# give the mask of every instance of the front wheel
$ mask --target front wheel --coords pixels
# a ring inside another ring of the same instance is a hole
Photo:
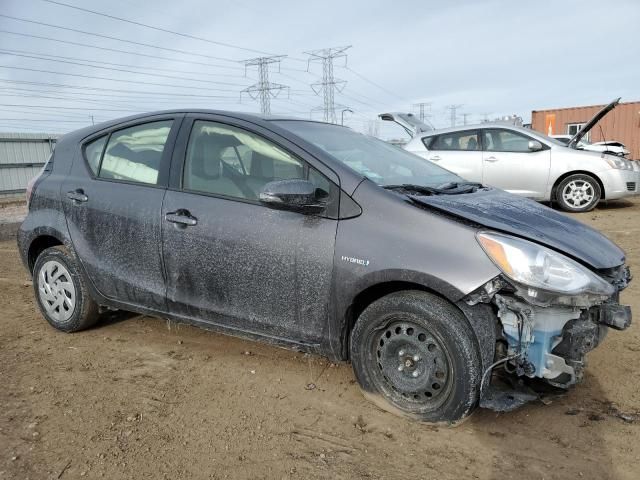
[[[435,295],[420,291],[404,291],[388,295],[374,302],[363,311],[352,331],[350,348],[351,360],[356,377],[366,397],[380,407],[392,413],[427,422],[456,422],[469,415],[477,405],[481,372],[481,363],[476,340],[471,328],[463,314],[449,302]]]
[[[589,175],[583,174],[575,174],[569,176],[560,182],[556,190],[556,199],[561,209],[570,212],[586,212],[592,210],[600,200],[602,192],[597,180]]]

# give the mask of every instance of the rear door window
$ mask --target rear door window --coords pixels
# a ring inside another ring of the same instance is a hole
[[[138,125],[113,132],[110,137],[100,165],[98,176],[102,178],[150,184],[157,184],[160,165],[164,150],[171,128],[173,120],[166,120]]]
[[[438,136],[432,139],[428,145],[425,144],[429,150],[436,151],[445,151],[449,150],[464,151],[475,151],[479,150],[478,135],[476,131],[465,131],[461,132],[456,132],[438,135]]]

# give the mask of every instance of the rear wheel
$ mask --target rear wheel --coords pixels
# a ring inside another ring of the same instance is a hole
[[[458,421],[469,415],[476,406],[481,368],[476,340],[468,323],[461,312],[444,299],[429,293],[418,291],[407,291],[391,294],[376,301],[366,308],[357,321],[351,336],[351,359],[356,377],[366,397],[382,408],[393,413],[419,420],[434,422],[442,421],[453,422]]]
[[[56,329],[67,332],[73,332],[85,329],[95,324],[99,316],[99,310],[98,306],[89,295],[83,278],[79,272],[75,258],[70,254],[65,247],[57,246],[44,250],[38,257],[34,265],[33,282],[36,300],[41,311],[46,320]]]
[[[601,197],[601,189],[597,180],[589,175],[583,174],[575,174],[567,177],[558,184],[556,191],[556,200],[562,210],[573,212],[586,212],[594,209]]]

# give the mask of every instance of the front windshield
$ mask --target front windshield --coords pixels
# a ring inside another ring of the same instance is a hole
[[[436,187],[453,182],[465,182],[462,178],[422,158],[407,152],[402,149],[372,137],[357,133],[348,128],[324,123],[301,121],[280,120],[275,123],[318,147],[339,161],[381,186],[409,184],[431,187]]]

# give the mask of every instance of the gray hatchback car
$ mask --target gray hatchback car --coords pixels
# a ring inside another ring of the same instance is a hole
[[[116,120],[73,132],[59,140],[54,153],[28,190],[29,212],[17,235],[22,259],[34,279],[35,300],[47,321],[60,331],[73,332],[95,325],[104,310],[124,310],[162,317],[352,363],[355,375],[366,396],[391,412],[426,421],[459,421],[479,406],[508,411],[536,397],[535,389],[517,379],[537,379],[565,389],[582,380],[586,353],[598,345],[609,328],[624,330],[631,322],[630,308],[619,304],[619,293],[631,279],[623,251],[597,231],[532,201],[466,180],[410,153],[339,126],[309,121],[203,110],[159,112]]]

